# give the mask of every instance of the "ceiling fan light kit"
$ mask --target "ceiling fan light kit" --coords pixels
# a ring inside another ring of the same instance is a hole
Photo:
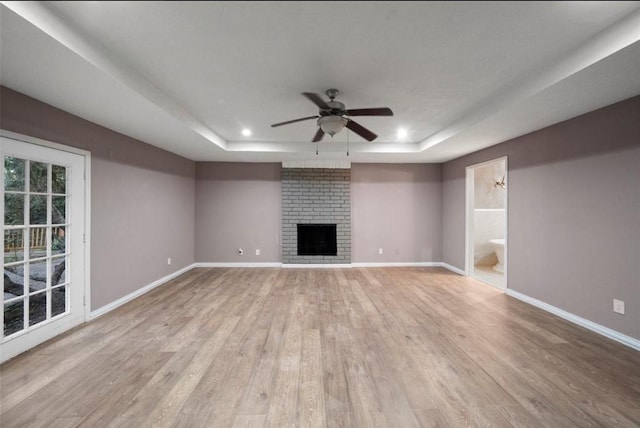
[[[389,107],[376,108],[354,109],[346,109],[345,105],[335,99],[339,92],[337,89],[328,89],[325,94],[329,97],[329,101],[324,101],[320,95],[313,93],[304,92],[303,95],[316,105],[319,109],[318,115],[301,118],[273,124],[270,126],[275,127],[312,119],[317,119],[318,129],[311,142],[318,142],[322,140],[324,134],[328,134],[332,137],[346,127],[355,133],[368,141],[374,141],[378,136],[349,117],[354,116],[394,116],[392,111]]]
[[[346,125],[348,121],[346,118],[339,116],[323,116],[318,119],[317,123],[320,128],[324,133],[328,134],[332,137],[343,129]]]

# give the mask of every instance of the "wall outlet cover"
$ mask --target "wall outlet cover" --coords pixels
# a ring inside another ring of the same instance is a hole
[[[613,308],[614,312],[624,315],[625,313],[625,306],[624,301],[613,299]]]
[[[256,249],[255,252],[255,254],[259,256],[260,254],[260,249]]]

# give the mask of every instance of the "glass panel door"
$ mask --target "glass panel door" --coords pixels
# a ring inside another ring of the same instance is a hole
[[[4,217],[3,226],[4,244],[3,248],[4,286],[2,298],[2,351],[1,360],[5,360],[71,327],[84,320],[84,247],[84,156],[22,142],[2,137],[2,158],[4,169],[2,188]]]

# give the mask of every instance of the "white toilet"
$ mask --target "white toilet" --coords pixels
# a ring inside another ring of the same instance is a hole
[[[504,274],[504,259],[505,239],[492,239],[488,242],[492,244],[492,245],[498,259],[498,263],[492,267],[493,270]]]

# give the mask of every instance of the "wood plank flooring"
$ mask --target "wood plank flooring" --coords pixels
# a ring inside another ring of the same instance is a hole
[[[335,427],[640,427],[640,353],[516,300],[480,282],[437,268],[265,269],[216,268],[194,270],[101,317],[64,334],[0,366],[0,426],[7,427]]]

